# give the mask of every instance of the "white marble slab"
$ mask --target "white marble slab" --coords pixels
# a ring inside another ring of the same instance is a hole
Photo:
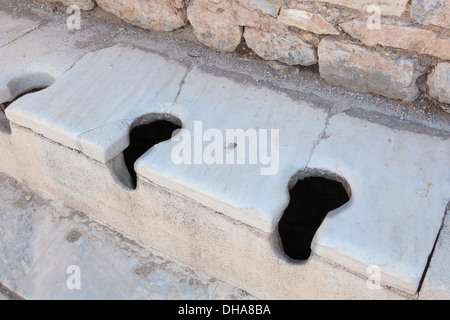
[[[289,203],[288,182],[297,171],[304,169],[309,159],[313,144],[325,126],[327,114],[323,111],[312,107],[304,102],[294,101],[285,94],[276,92],[265,87],[258,87],[252,82],[247,84],[239,83],[224,77],[219,77],[194,69],[187,77],[173,113],[181,119],[185,130],[194,136],[194,126],[196,121],[201,121],[203,133],[209,129],[218,129],[226,139],[226,130],[251,129],[279,130],[279,145],[278,166],[274,157],[272,164],[275,174],[263,175],[261,169],[271,165],[251,164],[247,155],[244,164],[226,164],[207,164],[204,158],[200,160],[201,164],[195,164],[193,145],[192,152],[192,164],[174,164],[171,160],[171,152],[180,143],[176,141],[165,142],[153,148],[137,161],[136,172],[144,177],[161,185],[184,194],[215,210],[266,232],[272,232],[276,227],[282,213]],[[236,142],[223,140],[223,151],[226,155],[229,144]],[[248,140],[245,146],[237,145],[236,154],[242,148],[249,148]],[[211,143],[203,142],[203,149]]]
[[[180,89],[180,85],[188,69],[182,64],[142,50],[117,46],[87,54],[68,72],[63,75],[55,84],[43,91],[24,97],[9,107],[6,113],[9,120],[28,128],[68,147],[82,151],[88,156],[105,163],[123,151],[129,144],[129,127],[137,118],[150,113],[169,113]]]
[[[39,22],[28,19],[29,18],[18,17],[2,11],[0,11],[0,48],[17,39],[21,37],[27,33],[35,29],[39,26]]]
[[[0,49],[0,103],[10,101],[25,92],[38,87],[46,87],[50,85],[62,74],[72,67],[73,64],[85,53],[90,49],[86,48],[77,48],[75,43],[80,40],[81,35],[75,34],[71,34],[65,25],[45,27],[40,28],[1,48]]]
[[[346,178],[352,189],[352,197],[349,203],[329,214],[315,236],[313,250],[320,255],[367,276],[367,267],[373,265],[380,267],[382,274],[382,282],[414,294],[417,289],[442,221],[447,203],[450,199],[450,141],[430,136],[392,129],[341,114],[331,118],[325,134],[330,137],[321,141],[314,151],[309,167],[328,170]]]

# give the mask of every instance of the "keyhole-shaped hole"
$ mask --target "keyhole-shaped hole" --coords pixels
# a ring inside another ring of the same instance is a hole
[[[290,191],[290,202],[281,219],[278,225],[278,229],[285,254],[295,260],[307,260],[311,254],[311,243],[317,231],[329,212],[339,208],[350,200],[350,198],[342,183],[321,177],[308,177],[299,181]]]
[[[126,166],[132,178],[133,188],[136,188],[137,182],[137,175],[134,168],[135,162],[150,149],[155,145],[170,139],[175,130],[181,129],[182,128],[178,125],[166,120],[157,120],[157,121],[147,124],[135,127],[130,133],[130,143],[128,147],[124,152],[124,158]]]

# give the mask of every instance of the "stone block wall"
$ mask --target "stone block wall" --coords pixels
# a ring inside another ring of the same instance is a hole
[[[190,23],[198,40],[203,44],[218,51],[233,52],[244,41],[259,56],[267,60],[276,60],[289,65],[311,66],[318,63],[321,77],[330,84],[360,91],[377,93],[390,98],[414,101],[422,91],[448,108],[450,101],[450,0],[315,0],[311,1],[291,0],[97,0],[35,0],[47,3],[59,2],[65,5],[77,4],[84,10],[90,10],[96,5],[128,22],[143,28],[159,31],[173,31]]]

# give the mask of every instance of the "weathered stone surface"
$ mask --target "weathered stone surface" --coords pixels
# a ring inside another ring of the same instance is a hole
[[[366,12],[368,5],[376,5],[380,7],[382,15],[387,15],[400,16],[405,10],[407,4],[409,0],[312,0],[312,2],[324,2],[362,11],[362,12]],[[297,0],[297,2],[304,2],[306,1],[301,1]]]
[[[19,295],[29,300],[94,300],[103,299],[107,300],[190,299],[200,300],[207,299],[254,299],[242,290],[230,286],[216,279],[212,282],[210,276],[175,261],[162,253],[136,243],[91,219],[80,213],[75,213],[71,207],[64,206],[62,202],[30,188],[0,173],[0,185],[2,191],[0,195],[0,264],[1,282]],[[66,285],[67,275],[68,262],[80,267],[82,274],[81,286],[79,290],[68,290]],[[2,300],[2,291],[0,286],[0,300]],[[23,206],[16,206],[22,200]],[[47,285],[35,285],[43,282]],[[115,257],[108,260],[104,257]]]
[[[429,94],[440,102],[450,104],[450,62],[442,62],[437,65],[434,70],[432,74],[428,77]],[[445,110],[450,112],[450,108]]]
[[[444,0],[413,0],[411,4],[411,16],[417,21],[422,24],[426,25],[430,25],[430,24],[447,28],[450,28],[450,1]]]
[[[243,26],[250,27],[269,32],[272,26],[277,25],[277,21],[273,16],[280,10],[277,6],[264,1],[236,0],[192,0],[188,9],[188,18],[194,29],[194,33],[200,42],[219,51],[230,52],[234,51],[241,41],[243,33]]]
[[[266,1],[258,0],[242,0],[244,1],[250,6],[258,9],[262,12],[276,18],[277,17],[280,10],[280,6]]]
[[[244,26],[248,26],[260,28],[266,28],[276,22],[275,18],[277,17],[280,10],[280,7],[271,3],[270,1],[252,0],[213,0],[214,2],[219,1],[225,1],[230,3],[232,8],[234,12],[233,13],[237,20],[237,24]]]
[[[231,7],[231,3],[226,1],[221,1],[219,0],[213,3],[207,0],[193,0],[188,8],[187,13],[189,21],[193,27],[197,39],[203,44],[216,50],[226,52],[233,52],[242,40],[243,32],[243,28],[237,24],[235,15]]]
[[[292,33],[281,35],[276,32],[269,33],[252,28],[245,28],[244,36],[247,44],[254,52],[266,60],[277,60],[285,63],[289,65],[300,65],[307,66],[315,64],[318,62],[316,50],[313,46],[306,43],[297,35]]]
[[[146,29],[150,29],[158,31],[172,31],[187,25],[187,18],[185,5],[183,0],[153,0],[149,1],[135,0],[124,1],[114,0],[97,0],[97,4],[105,10],[136,26]]]
[[[93,0],[35,0],[33,1],[46,4],[61,3],[67,6],[76,5],[82,10],[89,10],[93,9],[95,5],[95,1]]]
[[[447,210],[447,214],[433,254],[432,259],[420,292],[420,298],[426,300],[450,300],[450,281],[448,267],[450,264],[450,216]]]
[[[38,22],[25,18],[13,17],[9,14],[5,12],[0,11],[0,48],[7,44],[19,38],[33,30],[38,28],[39,24]]]
[[[87,54],[76,64],[77,68],[72,70],[71,74],[66,73],[58,79],[58,83],[51,86],[47,90],[56,90],[60,93],[54,95],[52,99],[43,103],[38,102],[47,97],[27,96],[22,98],[29,101],[7,108],[6,113],[10,120],[24,127],[30,128],[48,138],[76,150],[81,150],[88,156],[101,162],[106,163],[125,150],[129,143],[129,127],[134,120],[151,113],[168,113],[179,91],[179,85],[187,71],[187,67],[174,61],[141,50],[115,46],[98,52]],[[109,84],[90,98],[90,103],[97,107],[85,109],[87,102],[80,98],[79,103],[71,102],[69,113],[61,108],[61,104],[69,100],[65,94],[71,95],[67,89],[75,79],[80,79],[80,84],[86,88],[81,90],[88,92],[94,83],[107,83],[109,79],[121,79]],[[30,114],[30,107],[36,103],[45,108],[46,112],[39,108],[35,108]],[[113,102],[109,99],[116,94],[121,95]],[[132,64],[134,68],[132,73],[126,74]],[[80,114],[87,115],[80,123]],[[109,116],[105,118],[104,113],[107,108]],[[128,102],[123,104],[125,97]]]
[[[354,20],[340,25],[345,31],[353,37],[360,40],[365,44],[369,46],[381,45],[415,51],[421,54],[428,54],[443,59],[450,59],[450,37],[441,38],[435,33],[431,31],[415,27],[405,26],[383,25],[378,29],[369,30],[365,22],[358,20]]]
[[[282,23],[286,25],[295,27],[311,32],[318,34],[325,34],[338,35],[341,33],[335,29],[333,25],[327,22],[320,14],[316,14],[301,10],[291,9],[285,9],[281,11],[278,20]]]
[[[324,38],[321,42],[318,49],[320,72],[321,77],[331,84],[348,88],[360,91],[377,93],[392,98],[413,100],[418,96],[419,91],[415,83],[422,69],[419,65],[417,60],[413,59],[399,59],[395,60],[382,55],[359,46],[342,42],[328,38]]]

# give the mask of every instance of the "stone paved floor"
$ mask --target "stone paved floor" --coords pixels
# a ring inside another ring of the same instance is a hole
[[[148,247],[144,247],[75,211],[56,200],[39,193],[0,173],[0,283],[25,299],[208,299],[253,299],[247,293],[190,268]],[[81,289],[67,289],[72,285],[77,286],[76,272],[69,273],[71,266],[79,267]],[[0,300],[7,299],[6,292],[0,289]]]

